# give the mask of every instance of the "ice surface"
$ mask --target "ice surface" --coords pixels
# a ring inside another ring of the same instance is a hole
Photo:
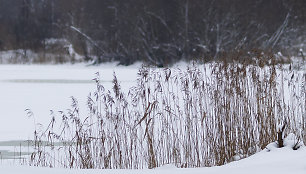
[[[95,85],[92,79],[96,77],[95,73],[99,72],[103,84],[108,89],[112,88],[111,83],[112,82],[114,70],[123,89],[124,90],[128,90],[128,88],[135,84],[138,69],[140,64],[128,67],[118,66],[114,63],[110,63],[99,66],[87,66],[83,64],[77,65],[0,65],[0,141],[9,140],[25,140],[33,138],[34,124],[33,118],[28,118],[25,109],[31,109],[34,114],[35,122],[47,125],[51,118],[50,114],[50,110],[56,112],[70,108],[71,102],[70,96],[74,96],[79,102],[81,114],[87,114],[86,102],[88,94],[94,91]]]
[[[88,93],[94,91],[96,84],[88,82],[95,77],[95,72],[100,72],[102,83],[107,89],[111,89],[111,82],[113,78],[113,73],[115,70],[123,90],[128,90],[128,88],[135,84],[138,68],[142,65],[138,64],[130,67],[118,67],[113,63],[98,66],[70,65],[50,66],[52,65],[0,65],[0,140],[24,140],[33,138],[34,120],[27,118],[25,109],[29,108],[34,112],[35,118],[35,122],[39,122],[45,124],[51,119],[50,113],[50,109],[57,111],[70,108],[71,101],[68,97],[75,96],[79,101],[81,109],[81,113],[86,114],[86,100]],[[80,170],[39,168],[33,167],[0,164],[0,173],[21,173],[26,174],[47,173],[74,173],[78,174],[85,173],[107,173],[105,174],[122,173],[126,174],[133,173],[143,173],[148,174],[159,173],[163,174],[194,173],[213,173],[217,174],[225,173],[229,174],[244,173],[253,174],[251,173],[284,174],[291,173],[302,174],[306,174],[306,149],[303,145],[297,150],[292,150],[292,146],[296,143],[296,136],[290,133],[284,142],[285,148],[278,149],[275,143],[271,143],[266,149],[248,158],[236,161],[220,167],[185,169],[176,168],[172,163],[158,168],[150,170],[146,169],[142,170]],[[186,64],[181,63],[175,66],[184,69]]]

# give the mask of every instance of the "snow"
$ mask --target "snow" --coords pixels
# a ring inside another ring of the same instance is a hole
[[[26,57],[33,57],[31,58],[35,59],[37,58],[37,54],[36,54],[30,50],[25,50],[20,49],[16,50],[12,50],[4,51],[0,51],[0,63],[15,63],[22,60]],[[15,61],[17,62],[14,62]]]
[[[212,167],[206,168],[183,168],[185,169],[177,168],[171,164],[166,165],[155,169],[127,170],[120,169],[110,169],[106,170],[100,169],[92,169],[88,170],[74,169],[47,168],[43,168],[15,165],[0,165],[0,169],[1,173],[20,174],[34,174],[38,173],[51,174],[55,173],[60,174],[67,174],[71,173],[76,174],[96,174],[100,173],[109,174],[166,174],[191,174],[189,173],[198,174],[224,174],[222,173],[231,174],[259,174],[275,174],[273,173],[282,174],[286,174],[290,173],[299,174],[306,174],[306,150],[305,146],[303,146],[297,150],[292,150],[291,146],[286,146],[283,148],[276,148],[275,143],[270,143],[272,144],[268,145],[269,149],[265,149],[258,153],[248,158],[233,162],[223,166]]]
[[[25,110],[30,109],[34,114],[35,122],[47,125],[51,118],[50,114],[50,110],[59,111],[70,108],[71,102],[70,96],[74,96],[79,102],[81,115],[87,113],[86,101],[89,93],[95,90],[95,85],[91,79],[95,78],[95,73],[99,72],[103,85],[108,89],[112,88],[111,82],[113,78],[113,73],[115,72],[123,90],[126,91],[136,83],[138,69],[141,67],[141,63],[137,63],[131,66],[116,66],[117,62],[113,63],[107,63],[97,66],[86,66],[85,64],[67,65],[0,65],[0,141],[15,140],[26,140],[32,138],[35,124],[33,118],[28,118]],[[175,65],[173,69],[178,68],[183,71],[187,64],[184,62],[180,62]]]
[[[15,65],[0,65],[0,141],[15,140],[25,140],[33,138],[34,125],[33,118],[28,118],[25,109],[30,109],[34,114],[36,123],[41,123],[45,125],[51,120],[50,110],[57,111],[70,108],[71,102],[70,96],[74,96],[79,101],[81,113],[85,114],[87,113],[86,102],[88,94],[95,90],[95,84],[91,79],[95,78],[95,73],[99,72],[102,80],[102,84],[111,89],[111,83],[114,71],[116,71],[116,75],[124,90],[128,90],[128,88],[135,84],[138,69],[141,65],[139,63],[129,67],[119,66],[115,66],[115,63],[111,63],[98,66],[86,66],[85,64],[73,65]]]
[[[100,73],[103,85],[109,90],[112,86],[111,82],[115,71],[122,88],[126,91],[132,86],[136,84],[136,80],[138,69],[141,65],[140,63],[128,67],[120,66],[115,66],[117,63],[110,63],[98,66],[86,66],[85,64],[69,65],[0,65],[0,141],[32,139],[34,127],[33,118],[28,118],[24,109],[30,108],[33,112],[35,117],[35,121],[45,125],[51,120],[50,109],[57,111],[70,108],[71,103],[70,96],[74,96],[79,100],[81,114],[87,114],[86,104],[87,95],[95,89],[95,84],[89,81],[94,78],[96,71]],[[294,134],[289,134],[284,142],[285,148],[277,148],[275,143],[268,144],[267,148],[256,154],[247,158],[240,160],[241,156],[236,156],[235,161],[223,166],[206,168],[181,169],[172,164],[168,164],[155,169],[131,170],[79,170],[75,169],[43,168],[15,165],[17,163],[9,164],[0,160],[0,173],[20,174],[55,173],[61,174],[72,173],[81,174],[85,173],[94,174],[98,173],[115,174],[145,173],[149,174],[162,173],[169,174],[190,173],[201,174],[206,173],[219,174],[223,173],[232,174],[246,173],[251,174],[264,173],[271,174],[275,173],[280,174],[286,174],[290,173],[301,174],[306,174],[306,147],[301,143],[297,144],[300,148],[296,150],[291,149],[297,142],[296,138]],[[10,146],[2,146],[0,150],[4,149],[18,152],[18,148]],[[177,68],[186,69],[186,64],[181,62],[175,66]],[[278,127],[283,126],[279,123]]]

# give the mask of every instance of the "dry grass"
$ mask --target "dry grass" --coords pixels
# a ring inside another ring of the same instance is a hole
[[[142,168],[154,168],[169,163],[174,163],[179,167],[197,167],[222,165],[232,161],[238,157],[243,158],[255,153],[277,139],[277,131],[276,126],[286,120],[287,126],[285,133],[292,132],[305,141],[305,80],[305,74],[296,74],[292,69],[286,70],[280,65],[276,65],[272,63],[268,66],[263,66],[260,61],[252,65],[222,62],[203,65],[190,65],[186,70],[172,69],[152,69],[148,67],[143,67],[139,70],[137,84],[127,94],[122,91],[115,75],[112,90],[107,90],[101,85],[99,76],[95,79],[97,87],[95,92],[89,95],[87,104],[90,111],[85,119],[81,119],[77,102],[73,97],[71,110],[66,113],[60,112],[62,120],[57,124],[59,128],[55,128],[55,118],[51,122],[47,129],[40,132],[35,131],[35,145],[36,151],[31,155],[30,165],[55,167],[116,169],[129,168],[137,169]],[[65,146],[57,147],[53,146],[53,142],[64,142]],[[39,143],[46,140],[50,142],[50,146],[43,146]]]

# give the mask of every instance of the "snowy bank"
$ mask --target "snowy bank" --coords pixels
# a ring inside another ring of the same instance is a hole
[[[306,174],[306,148],[303,142],[299,142],[299,147],[297,150],[293,150],[293,146],[298,142],[294,134],[289,134],[284,140],[285,147],[281,148],[277,148],[276,142],[269,144],[265,149],[258,153],[247,158],[238,161],[232,162],[226,165],[214,167],[198,168],[176,168],[175,165],[170,164],[154,169],[131,170],[121,169],[109,169],[105,170],[101,169],[73,169],[51,168],[32,167],[26,166],[0,165],[0,169],[1,173],[18,174],[39,174],[37,173],[51,174],[55,173],[60,174],[96,174],[100,173],[109,174],[156,174],[187,174],[191,173],[196,174],[225,174],[223,173],[232,174],[260,174],[275,174],[273,173],[282,174],[286,174],[290,173],[299,174]]]
[[[55,173],[60,174],[96,174],[100,173],[109,174],[152,174],[191,174],[189,173],[198,174],[221,174],[225,173],[230,174],[247,174],[271,174],[275,173],[280,174],[286,174],[290,173],[299,174],[306,174],[306,148],[304,147],[294,151],[289,147],[285,147],[280,149],[274,149],[270,151],[264,150],[248,158],[239,161],[233,162],[223,166],[218,167],[202,168],[186,169],[182,169],[174,168],[174,166],[166,166],[155,169],[131,170],[84,170],[70,169],[48,168],[42,168],[23,166],[6,166],[0,165],[0,169],[1,173],[12,174],[38,174],[42,173],[47,174],[51,174]]]

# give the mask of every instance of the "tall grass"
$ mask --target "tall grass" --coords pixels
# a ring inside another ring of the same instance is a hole
[[[127,168],[131,169],[148,168],[154,168],[169,163],[173,163],[179,167],[197,167],[223,165],[236,159],[249,156],[266,147],[268,143],[275,141],[277,137],[277,126],[286,120],[287,124],[285,133],[294,132],[300,139],[306,141],[305,131],[306,124],[305,119],[305,73],[297,73],[285,65],[275,65],[272,60],[271,64],[266,66],[259,63],[251,65],[242,63],[234,63],[218,62],[202,65],[191,64],[185,69],[157,69],[146,67],[139,68],[137,84],[127,92],[121,90],[120,84],[114,74],[112,89],[105,89],[100,80],[99,75],[94,79],[96,83],[96,90],[88,96],[87,104],[89,112],[86,117],[80,116],[77,100],[72,97],[72,108],[67,112],[60,112],[61,120],[57,121],[54,117],[45,131],[35,131],[35,151],[30,158],[30,165],[55,167],[117,169]],[[54,146],[54,142],[63,142],[63,146]],[[51,142],[49,146],[41,145],[45,141]]]

